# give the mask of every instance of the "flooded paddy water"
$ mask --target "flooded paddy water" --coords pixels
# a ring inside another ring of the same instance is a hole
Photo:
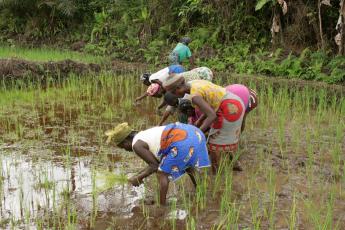
[[[184,177],[175,184],[170,186],[168,195],[169,207],[157,207],[158,191],[156,179],[153,175],[141,187],[133,187],[127,184],[126,178],[139,171],[145,164],[132,153],[126,152],[105,143],[104,132],[120,122],[127,121],[138,131],[157,124],[160,118],[154,111],[160,100],[147,98],[139,105],[133,106],[134,99],[146,90],[137,77],[126,75],[116,76],[105,73],[98,76],[72,76],[59,83],[31,84],[13,80],[11,87],[4,83],[0,90],[0,229],[7,229],[345,229],[345,101],[343,92],[311,87],[307,84],[302,87],[272,84],[269,80],[259,82],[246,79],[245,83],[258,92],[260,104],[247,118],[246,129],[242,135],[239,159],[244,170],[240,172],[231,171],[229,163],[224,161],[218,175],[208,175],[207,181],[200,181],[200,185],[195,192],[188,179]],[[240,83],[242,79],[217,79],[219,84]]]

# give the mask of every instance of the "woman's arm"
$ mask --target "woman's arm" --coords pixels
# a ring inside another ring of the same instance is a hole
[[[200,109],[206,117],[206,119],[205,119],[200,127],[200,129],[204,132],[206,132],[208,129],[216,119],[217,117],[215,112],[209,104],[200,96],[196,95],[197,96],[193,96],[192,100],[193,104],[194,104],[200,108]]]
[[[170,111],[165,111],[163,115],[161,120],[158,125],[160,126],[163,125],[163,124],[167,119],[170,115]]]
[[[169,183],[168,174],[164,173],[165,172],[158,171],[157,173],[159,185],[160,185],[160,205],[166,205],[166,197],[169,185]]]
[[[142,184],[144,179],[149,176],[157,170],[152,170],[154,169],[150,166],[148,166],[142,170],[137,174],[128,179],[129,182],[134,186],[138,186]]]
[[[149,95],[148,94],[146,91],[146,93],[140,96],[135,99],[135,102],[138,102]]]
[[[156,114],[161,116],[162,115],[161,110],[163,107],[167,105],[167,104],[164,99],[163,99],[160,104],[156,109]]]
[[[162,109],[164,106],[168,105],[167,104],[164,99],[163,99],[159,106],[158,105],[157,109]]]
[[[196,127],[200,127],[205,119],[206,119],[207,116],[204,114],[202,114],[194,124]]]
[[[149,148],[147,144],[147,143],[141,140],[138,140],[133,146],[133,151],[143,160],[149,165],[142,171],[137,175],[129,179],[130,183],[131,183],[135,186],[137,186],[141,184],[144,178],[148,177],[149,176],[157,171],[159,165],[159,161],[158,160],[150,150],[149,152]]]

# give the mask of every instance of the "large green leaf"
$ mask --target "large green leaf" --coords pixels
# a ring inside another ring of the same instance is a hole
[[[269,2],[274,1],[272,0],[258,0],[255,8],[256,11],[260,10],[263,6]]]

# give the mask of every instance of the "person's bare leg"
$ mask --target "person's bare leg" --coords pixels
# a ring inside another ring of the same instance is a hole
[[[193,168],[188,168],[186,171],[190,178],[194,186],[195,189],[197,186],[196,180],[195,177],[195,172]]]
[[[234,171],[243,171],[243,169],[239,161],[239,159],[237,155],[236,157],[236,152],[231,152],[230,154],[229,152],[231,163],[232,161],[232,167]]]
[[[211,161],[212,166],[212,170],[213,174],[216,174],[219,167],[219,161],[220,156],[219,152],[215,151],[210,151],[209,154]]]
[[[243,119],[241,127],[241,132],[243,132],[245,128],[245,124],[247,113],[245,113]]]
[[[166,205],[166,197],[169,185],[169,183],[168,174],[164,173],[165,172],[158,171],[157,174],[158,180],[160,187],[160,205]]]

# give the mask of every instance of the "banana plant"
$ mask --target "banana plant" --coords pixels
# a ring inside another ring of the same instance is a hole
[[[318,9],[319,25],[320,34],[321,44],[321,49],[324,50],[325,46],[324,42],[324,38],[322,24],[322,15],[321,11],[322,5],[331,6],[330,0],[318,0]]]
[[[273,51],[274,51],[277,41],[277,37],[275,36],[279,33],[280,33],[281,37],[280,39],[282,43],[283,38],[282,35],[281,20],[280,15],[277,11],[277,6],[279,5],[284,15],[287,13],[288,9],[287,4],[285,0],[258,0],[256,4],[255,9],[256,11],[260,10],[266,5],[270,5],[270,8],[271,6],[273,12],[273,16],[271,28],[272,41],[272,45]]]

